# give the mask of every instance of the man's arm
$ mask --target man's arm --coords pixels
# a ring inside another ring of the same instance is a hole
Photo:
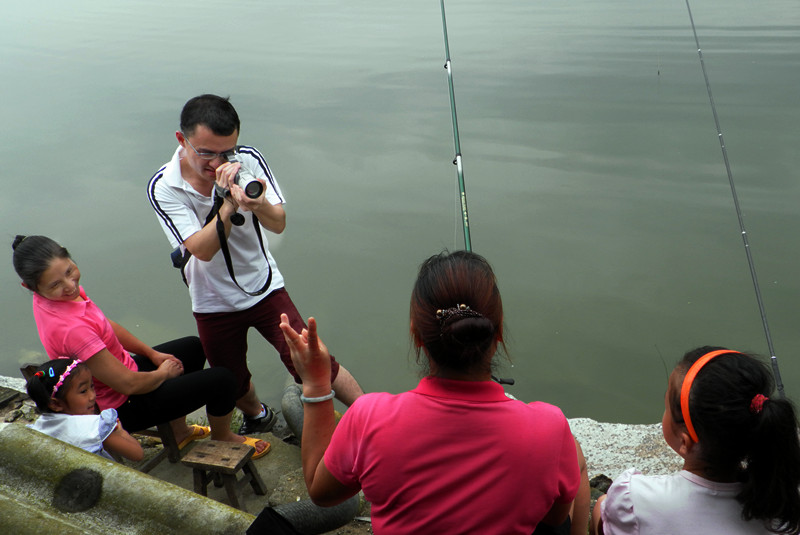
[[[286,226],[286,214],[281,204],[273,205],[264,197],[262,196],[263,201],[259,206],[252,209],[262,226],[268,230],[276,234],[282,233]]]
[[[216,217],[200,230],[187,238],[182,244],[197,258],[203,261],[210,261],[220,249],[219,239],[216,228],[217,221],[220,217],[224,225],[226,237],[230,235],[232,225],[230,219],[239,207],[254,213],[262,226],[273,233],[280,234],[285,228],[285,212],[281,204],[273,205],[264,194],[254,200],[245,195],[244,190],[232,181],[240,167],[238,163],[225,163],[217,168],[217,185],[230,191],[230,195],[226,197]],[[266,181],[259,179],[265,186]]]
[[[276,181],[263,160],[263,156],[255,149],[248,148],[247,154],[252,158],[247,161],[262,160],[261,164],[251,166],[249,169],[255,179],[262,183],[264,187],[262,195],[255,199],[251,199],[245,195],[243,189],[234,183],[234,177],[241,167],[236,167],[229,180],[228,185],[237,204],[245,210],[254,212],[262,227],[276,234],[282,233],[286,226],[286,215],[283,206],[283,199]]]
[[[216,227],[218,218],[223,222],[226,237],[230,235],[232,225],[230,219],[231,215],[237,211],[232,201],[226,199],[221,206],[217,215],[206,225],[200,230],[188,237],[183,244],[193,256],[203,261],[210,261],[213,257],[220,249],[220,243]]]
[[[268,230],[276,234],[282,233],[286,225],[286,215],[282,204],[272,204],[266,194],[268,188],[266,180],[260,177],[255,178],[264,185],[263,193],[255,199],[248,197],[240,186],[234,183],[233,179],[240,168],[240,164],[225,164],[230,166],[226,169],[224,163],[217,171],[218,177],[222,177],[223,183],[227,180],[227,185],[236,204],[244,210],[249,211],[255,214],[261,225]]]

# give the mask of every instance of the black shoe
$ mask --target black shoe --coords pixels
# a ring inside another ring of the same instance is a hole
[[[262,418],[250,418],[245,416],[242,424],[238,432],[239,435],[248,435],[254,433],[262,433],[269,432],[274,426],[278,418],[274,411],[269,407],[262,403],[262,407],[265,409],[266,413]]]

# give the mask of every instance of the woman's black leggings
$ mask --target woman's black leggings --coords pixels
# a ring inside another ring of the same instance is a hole
[[[183,362],[184,374],[167,380],[154,390],[145,394],[131,395],[123,405],[117,408],[119,418],[124,428],[131,433],[180,418],[204,406],[209,416],[224,416],[231,412],[235,406],[234,396],[236,385],[233,373],[222,367],[204,369],[206,359],[199,337],[186,337],[153,347],[158,351],[174,355]],[[132,355],[141,372],[155,371],[156,367],[149,359],[137,355]]]

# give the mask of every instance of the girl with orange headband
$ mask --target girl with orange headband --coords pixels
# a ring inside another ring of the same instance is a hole
[[[772,396],[774,380],[767,366],[755,356],[717,347],[701,347],[686,354],[673,371],[668,382],[662,426],[665,440],[684,460],[683,471],[665,476],[645,476],[633,469],[624,471],[595,506],[592,523],[592,533],[609,535],[630,534],[797,534],[800,530],[800,443],[794,406],[787,400]]]

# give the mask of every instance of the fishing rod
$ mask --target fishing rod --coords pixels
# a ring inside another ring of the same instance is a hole
[[[705,65],[690,6],[689,0],[685,0],[689,16],[708,95],[730,186],[749,267],[764,331],[771,358],[771,362],[778,392],[781,398],[785,398],[784,389],[778,365],[777,357],[772,340],[753,259],[736,190],[724,140],[719,121]]]
[[[452,71],[447,31],[444,0],[440,0],[445,50],[446,60],[444,67],[447,70],[451,111],[455,150],[455,158],[453,162],[457,167],[457,173],[461,207],[461,215],[464,234],[465,250],[471,253],[471,243],[465,186],[459,137]]]

